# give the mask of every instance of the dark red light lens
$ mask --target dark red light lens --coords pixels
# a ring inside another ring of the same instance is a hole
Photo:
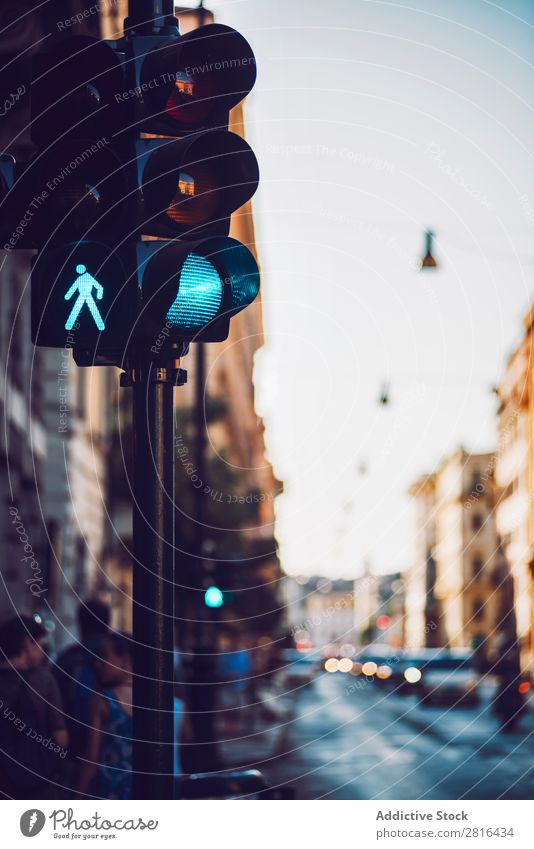
[[[215,88],[213,80],[210,76],[205,74],[203,78],[195,79],[184,72],[178,72],[173,86],[166,101],[165,108],[166,114],[178,123],[191,126],[204,124],[209,117],[214,107],[213,97],[215,93]]]

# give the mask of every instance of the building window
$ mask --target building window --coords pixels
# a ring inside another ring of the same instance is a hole
[[[478,513],[474,513],[472,517],[472,528],[474,531],[478,531],[482,528],[483,524],[483,518],[482,514]]]
[[[474,470],[472,476],[472,493],[478,493],[482,491],[483,487],[482,479],[480,471]]]
[[[479,621],[484,618],[484,603],[480,600],[476,600],[473,604],[473,619]]]
[[[482,576],[483,571],[484,567],[484,563],[483,558],[479,555],[475,555],[472,562],[472,571],[474,580],[479,580]]]

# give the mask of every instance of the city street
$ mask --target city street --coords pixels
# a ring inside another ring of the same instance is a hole
[[[295,716],[286,726],[278,742],[279,755],[261,764],[272,785],[287,784],[294,786],[298,799],[532,799],[534,795],[534,719],[531,713],[523,717],[516,733],[500,734],[485,701],[479,710],[455,709],[447,712],[437,708],[420,708],[412,697],[397,696],[372,684],[350,691],[354,681],[349,676],[322,674],[297,697]]]
[[[178,4],[172,0],[12,1],[0,5],[0,418],[0,800],[12,805],[16,833],[33,837],[47,824],[52,838],[113,838],[102,829],[57,825],[45,802],[64,802],[63,813],[85,803],[115,802],[121,819],[132,801],[168,804],[176,839],[199,840],[175,828],[176,802],[195,800],[350,800],[360,845],[365,847],[365,811],[391,806],[399,823],[442,801],[478,811],[468,837],[503,837],[489,824],[498,800],[534,800],[534,179],[530,133],[534,108],[534,0],[399,3],[307,0]],[[334,840],[309,817],[310,841],[295,807],[295,833],[272,817],[276,836],[260,832],[257,849],[297,837],[320,849]],[[370,840],[413,838],[379,831]],[[507,817],[494,826],[514,838]],[[161,807],[141,812],[161,823]],[[230,827],[224,837],[239,845],[240,835]]]

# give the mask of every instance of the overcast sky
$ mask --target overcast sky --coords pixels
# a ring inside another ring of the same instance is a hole
[[[218,20],[240,29],[250,41],[257,57],[258,81],[247,105],[248,135],[260,163],[261,181],[255,202],[257,239],[262,265],[267,343],[256,364],[258,407],[266,420],[269,455],[287,490],[276,506],[283,567],[290,573],[323,573],[334,577],[358,575],[367,556],[374,572],[394,571],[409,566],[413,548],[413,511],[406,489],[415,478],[460,444],[473,451],[491,450],[496,440],[496,403],[491,391],[516,340],[534,288],[534,170],[532,160],[532,110],[534,98],[534,3],[504,0],[500,5],[483,0],[400,2],[373,0],[219,0],[212,5]],[[415,269],[426,226],[435,230],[439,271],[422,274]],[[390,383],[390,405],[378,405],[381,383]]]

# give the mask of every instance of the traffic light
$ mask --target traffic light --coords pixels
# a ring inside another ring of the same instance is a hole
[[[204,594],[204,601],[205,605],[209,608],[218,608],[222,606],[224,602],[224,597],[223,593],[219,587],[212,585],[207,588]]]
[[[115,42],[99,41],[88,36],[66,36],[42,50],[34,59],[31,91],[32,139],[39,150],[15,184],[16,218],[23,222],[24,245],[39,249],[32,266],[32,339],[36,345],[73,347],[77,364],[124,363],[141,351],[155,355],[185,349],[190,341],[221,341],[228,336],[231,317],[252,302],[260,289],[257,262],[247,247],[229,237],[231,215],[255,193],[259,177],[256,157],[244,139],[228,131],[229,111],[252,89],[256,74],[254,55],[244,37],[229,27],[210,23],[180,37],[175,19],[167,16],[149,32],[134,19],[127,19],[124,38]]]

